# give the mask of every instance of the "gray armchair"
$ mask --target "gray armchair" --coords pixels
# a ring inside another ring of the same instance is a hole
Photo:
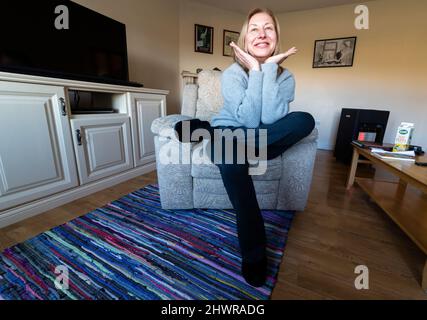
[[[231,209],[232,207],[221,178],[219,170],[205,155],[203,142],[199,143],[180,143],[173,134],[174,125],[179,121],[195,118],[209,121],[211,117],[219,112],[223,104],[221,92],[221,71],[202,71],[194,79],[194,83],[188,83],[184,85],[181,115],[171,115],[156,119],[152,124],[151,130],[154,134],[156,153],[157,171],[161,203],[163,209],[189,209],[196,208]],[[272,160],[267,161],[267,171],[262,175],[252,175],[259,205],[261,209],[293,210],[303,211],[306,205],[310,188],[317,146],[318,132],[315,128],[310,135],[289,149],[280,156]]]

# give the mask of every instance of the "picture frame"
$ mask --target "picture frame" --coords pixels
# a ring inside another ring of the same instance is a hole
[[[232,42],[234,42],[237,44],[238,39],[240,35],[240,33],[238,32],[228,30],[224,30],[223,33],[223,56],[233,57],[233,50],[230,46],[229,44]]]
[[[203,25],[195,24],[195,52],[203,53],[208,54],[213,54],[213,46],[214,32],[214,28],[212,27]]]
[[[356,47],[357,37],[348,37],[344,38],[324,39],[315,41],[314,49],[313,62],[313,68],[347,67],[351,67],[353,66],[355,51]]]

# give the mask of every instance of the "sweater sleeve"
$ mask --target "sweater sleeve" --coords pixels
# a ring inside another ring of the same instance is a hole
[[[250,128],[255,128],[260,125],[262,104],[262,91],[263,73],[260,71],[250,71],[247,83],[239,74],[232,72],[225,72],[222,79],[222,92],[224,100],[224,105],[233,115],[236,120],[243,126]]]
[[[262,107],[261,122],[264,124],[272,124],[285,116],[289,111],[289,103],[294,100],[295,88],[295,81],[293,76],[290,72],[285,70],[279,77],[277,76],[278,70],[278,65],[274,63],[268,63],[261,66],[264,74],[262,97]]]

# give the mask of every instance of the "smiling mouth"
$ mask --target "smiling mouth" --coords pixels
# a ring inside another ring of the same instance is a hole
[[[255,47],[260,48],[265,48],[269,47],[269,43],[262,42],[264,43],[259,43],[255,45]]]

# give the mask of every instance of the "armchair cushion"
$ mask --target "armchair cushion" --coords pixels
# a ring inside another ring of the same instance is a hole
[[[230,201],[223,183],[221,179],[205,179],[193,178],[193,192],[194,206],[197,208],[228,209],[233,207]],[[277,205],[277,197],[279,184],[278,180],[269,181],[255,180],[254,185],[256,195],[260,208],[265,209],[276,209]]]
[[[217,166],[213,164],[206,154],[203,150],[203,142],[198,144],[193,148],[192,155],[192,163],[191,174],[193,178],[210,179],[221,179],[220,172]],[[264,174],[260,175],[252,175],[252,180],[266,180],[264,181],[280,180],[282,172],[282,164],[281,157],[277,157],[277,158],[267,161],[267,170]],[[250,167],[255,167],[256,165],[250,163]]]
[[[195,117],[196,115],[196,110],[197,106],[196,105],[197,101],[198,89],[198,85],[196,84],[186,84],[183,89],[183,94],[182,103],[181,114],[186,116]]]

